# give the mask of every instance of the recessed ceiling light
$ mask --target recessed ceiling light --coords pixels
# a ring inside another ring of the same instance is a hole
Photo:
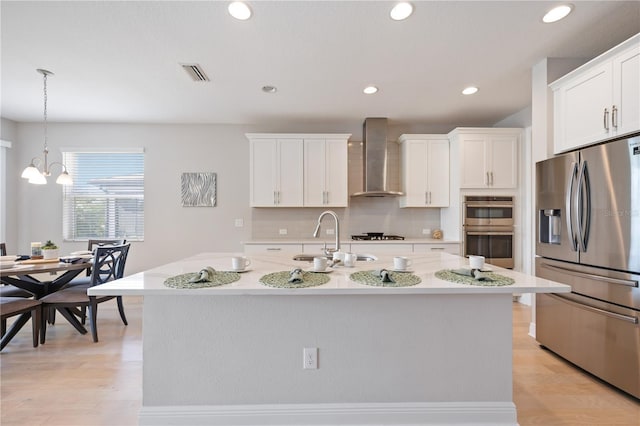
[[[413,7],[411,3],[407,2],[399,2],[394,6],[390,12],[390,17],[394,20],[403,20],[407,18],[411,15],[413,11]]]
[[[267,85],[262,87],[262,91],[266,93],[275,93],[277,92],[277,88],[274,86]]]
[[[375,94],[378,90],[379,89],[375,86],[368,86],[364,88],[363,91],[366,94]]]
[[[543,20],[544,23],[552,23],[560,20],[567,16],[572,10],[573,6],[572,4],[564,4],[566,5],[561,5],[554,8],[549,11],[544,15]]]
[[[478,88],[473,86],[466,87],[468,88],[463,89],[462,94],[467,95],[475,94],[478,90]]]
[[[228,9],[231,16],[239,20],[246,20],[250,18],[252,14],[250,7],[244,2],[240,1],[236,1],[229,4]]]

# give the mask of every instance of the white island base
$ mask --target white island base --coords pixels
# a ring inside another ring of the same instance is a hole
[[[464,266],[464,259],[446,254],[435,254],[430,267],[423,254],[413,265],[423,282],[417,286],[391,289],[362,286],[348,281],[348,273],[358,269],[380,268],[386,265],[363,264],[352,270],[336,270],[326,286],[294,290],[272,289],[256,283],[261,275],[297,264],[277,259],[253,259],[254,272],[243,274],[243,279],[231,285],[201,290],[180,290],[158,287],[167,276],[200,269],[184,262],[169,265],[92,289],[93,294],[144,294],[143,351],[143,404],[139,419],[141,425],[415,425],[434,424],[517,425],[517,413],[512,397],[512,292],[504,288],[475,288],[437,280],[432,275],[438,268]],[[540,291],[569,292],[567,286],[500,269],[506,275],[527,281],[513,286]],[[318,369],[303,369],[303,348],[318,348]],[[220,270],[228,263],[229,253],[218,266],[212,257],[208,263]]]

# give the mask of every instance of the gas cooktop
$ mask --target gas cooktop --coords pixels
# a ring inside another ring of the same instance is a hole
[[[405,238],[401,236],[393,235],[384,235],[384,233],[369,232],[364,235],[352,235],[352,240],[365,240],[369,241],[374,240],[404,240]]]

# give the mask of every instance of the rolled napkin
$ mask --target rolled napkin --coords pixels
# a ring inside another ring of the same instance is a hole
[[[392,283],[396,282],[392,279],[391,279],[389,271],[385,269],[380,269],[382,270],[377,270],[373,271],[374,275],[381,278],[383,283],[384,282]]]
[[[452,272],[459,275],[468,276],[473,278],[479,281],[494,281],[484,273],[481,271],[477,269],[454,269],[456,270],[452,270]]]
[[[303,278],[303,273],[302,269],[298,268],[294,268],[290,273],[290,277],[288,281],[290,283],[301,283],[304,281]]]
[[[188,281],[192,283],[211,282],[215,273],[215,269],[210,266],[200,270],[197,275],[190,279]]]

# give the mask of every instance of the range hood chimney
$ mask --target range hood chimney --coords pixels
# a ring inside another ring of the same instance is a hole
[[[363,125],[363,191],[352,194],[352,196],[381,197],[405,195],[401,192],[387,190],[387,118],[366,118]]]

